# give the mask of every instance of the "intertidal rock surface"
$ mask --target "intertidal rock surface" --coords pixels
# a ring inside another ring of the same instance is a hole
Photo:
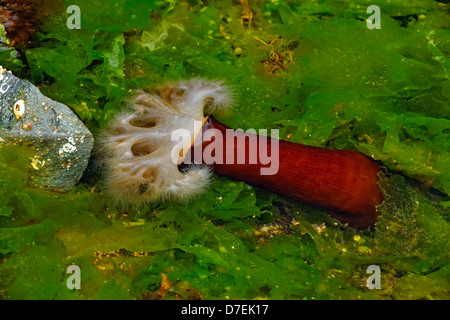
[[[29,82],[18,78],[8,71],[0,67],[0,148],[6,146],[15,146],[26,147],[32,149],[32,155],[29,159],[30,169],[29,181],[31,186],[62,192],[70,190],[80,179],[88,163],[94,141],[92,134],[72,111],[65,105],[52,100],[41,93],[38,88]]]

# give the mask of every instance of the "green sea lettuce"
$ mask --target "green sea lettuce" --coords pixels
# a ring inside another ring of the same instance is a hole
[[[68,14],[64,13],[44,21],[35,46],[23,49],[23,66],[16,65],[17,73],[38,85],[45,95],[70,106],[95,134],[122,108],[124,100],[136,89],[160,84],[164,81],[200,77],[223,80],[232,87],[236,102],[231,112],[217,117],[233,128],[279,129],[281,139],[330,148],[359,150],[380,162],[388,175],[379,182],[387,200],[378,208],[381,214],[376,226],[362,231],[353,230],[335,221],[325,212],[226,178],[216,177],[204,194],[184,204],[170,203],[156,204],[143,209],[116,208],[102,192],[100,176],[89,170],[80,184],[67,194],[57,194],[29,188],[30,155],[17,147],[0,146],[0,299],[146,299],[159,290],[164,273],[172,286],[165,299],[448,299],[449,277],[450,166],[448,154],[450,126],[448,68],[450,42],[446,6],[438,1],[275,1],[247,2],[253,16],[244,16],[245,2],[212,1],[146,1],[142,0],[93,2],[80,0],[81,29],[68,29],[65,24]],[[378,5],[381,9],[381,30],[371,30],[366,27],[368,5]],[[66,269],[73,263],[81,268],[81,290],[68,289]],[[370,264],[381,268],[381,290],[370,290],[366,285]],[[11,62],[7,56],[0,55],[2,65]]]

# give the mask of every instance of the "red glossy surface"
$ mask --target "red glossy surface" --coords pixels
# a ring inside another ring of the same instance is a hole
[[[270,166],[259,161],[255,164],[249,164],[249,154],[259,154],[260,148],[260,143],[265,143],[270,155],[271,149],[271,138],[260,140],[254,140],[255,136],[244,132],[236,132],[236,136],[244,136],[248,139],[244,149],[241,142],[238,146],[237,139],[225,139],[227,127],[210,117],[203,127],[203,134],[210,129],[215,129],[213,136],[222,134],[223,148],[215,148],[214,159],[222,159],[222,164],[211,164],[217,174],[225,176],[284,195],[296,200],[326,209],[335,217],[341,221],[355,228],[364,228],[373,224],[378,216],[375,206],[383,202],[383,195],[377,183],[379,174],[382,170],[375,161],[361,153],[354,151],[325,149],[279,140],[278,158],[279,162],[278,171],[273,175],[261,175],[261,168]],[[211,146],[206,149],[216,138],[201,142],[202,151],[207,150],[211,155]],[[237,164],[237,151],[246,153],[245,164]],[[201,146],[198,138],[188,156],[193,160],[193,155]],[[234,153],[234,164],[227,163],[226,154]]]

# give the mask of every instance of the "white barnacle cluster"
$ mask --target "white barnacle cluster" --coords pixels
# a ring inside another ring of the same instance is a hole
[[[175,200],[185,200],[201,192],[208,183],[211,175],[210,169],[204,166],[189,167],[181,173],[178,166],[183,160],[190,147],[189,141],[183,144],[173,138],[173,133],[180,130],[191,136],[191,144],[201,131],[201,126],[206,120],[205,114],[215,113],[224,111],[232,102],[230,91],[220,82],[214,82],[201,79],[176,82],[170,83],[154,91],[150,92],[140,90],[130,100],[128,109],[117,116],[102,133],[98,140],[98,157],[101,165],[104,169],[105,191],[119,204],[140,205],[154,201]]]

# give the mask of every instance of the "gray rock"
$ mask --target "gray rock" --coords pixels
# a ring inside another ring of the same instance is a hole
[[[70,190],[80,179],[87,166],[94,141],[92,134],[71,110],[65,105],[52,100],[42,94],[39,89],[29,82],[18,78],[0,66],[0,153],[2,145],[14,145],[27,146],[33,150],[33,155],[30,159],[30,184],[35,187],[64,192]]]

